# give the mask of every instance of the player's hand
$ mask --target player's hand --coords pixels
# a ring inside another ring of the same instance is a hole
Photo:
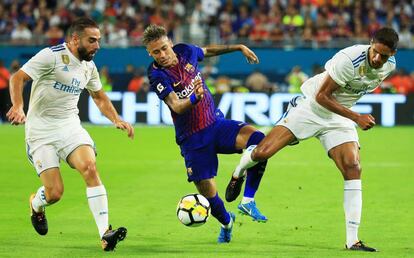
[[[258,64],[259,62],[259,60],[255,53],[247,47],[243,45],[241,47],[241,51],[246,58],[247,62],[250,64]]]
[[[197,100],[202,100],[204,96],[204,92],[203,83],[201,79],[194,81],[194,92],[196,96]]]
[[[12,106],[6,115],[9,121],[12,125],[17,125],[24,124],[26,120],[26,118],[23,108],[14,106]]]
[[[131,124],[128,123],[122,120],[118,120],[114,122],[114,124],[116,127],[117,128],[127,132],[129,138],[133,139],[134,137],[134,129]]]
[[[362,114],[364,115],[359,115],[357,119],[355,121],[362,130],[367,130],[373,127],[376,123],[375,124],[375,119],[372,115],[368,114]]]

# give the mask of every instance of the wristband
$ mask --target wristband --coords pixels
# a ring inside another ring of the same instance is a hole
[[[197,98],[195,94],[196,93],[192,93],[190,96],[190,101],[192,105],[193,105],[197,104],[199,100]]]

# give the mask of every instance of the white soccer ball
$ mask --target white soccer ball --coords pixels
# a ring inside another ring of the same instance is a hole
[[[180,199],[178,203],[176,213],[177,211],[177,216],[181,223],[187,226],[193,227],[197,227],[202,225],[208,220],[210,213],[210,204],[208,200],[203,196],[199,194],[188,194]]]

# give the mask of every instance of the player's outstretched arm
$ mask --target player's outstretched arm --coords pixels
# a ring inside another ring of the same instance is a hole
[[[10,80],[10,87],[9,87],[12,106],[6,115],[11,124],[15,125],[24,124],[26,119],[23,108],[24,107],[23,94],[22,96],[24,86],[26,81],[31,80],[30,76],[28,75],[20,69],[14,74],[12,76]]]
[[[166,96],[164,100],[165,102],[174,112],[178,114],[182,114],[189,110],[201,100],[204,96],[204,91],[203,84],[202,80],[196,80],[194,83],[194,90],[193,92],[188,98],[180,99],[175,92],[171,92]]]
[[[117,128],[127,132],[128,136],[132,139],[134,138],[134,128],[128,123],[122,120],[119,116],[111,101],[110,100],[103,90],[102,89],[98,91],[88,91],[99,109],[116,127]]]
[[[321,87],[318,92],[315,98],[318,103],[329,110],[340,115],[348,118],[352,120],[357,123],[360,128],[364,130],[367,130],[371,128],[375,125],[375,120],[373,116],[369,114],[360,114],[351,110],[351,109],[345,107],[337,102],[333,94],[340,86],[332,79],[330,75],[327,75],[323,82]]]
[[[236,44],[238,45],[213,45],[205,46],[203,49],[202,47],[205,57],[210,57],[233,52],[237,51],[241,51],[242,53],[246,58],[247,62],[251,64],[255,64],[259,63],[259,60],[255,53],[250,49],[244,45],[240,44]]]

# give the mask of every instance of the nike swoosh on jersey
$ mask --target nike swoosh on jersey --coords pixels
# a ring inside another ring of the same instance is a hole
[[[179,82],[173,83],[173,87],[177,87],[181,82],[180,80]]]

